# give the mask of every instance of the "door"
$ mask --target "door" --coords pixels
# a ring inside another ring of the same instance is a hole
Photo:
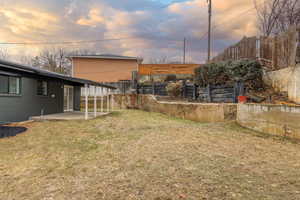
[[[66,112],[75,110],[74,109],[74,87],[72,86],[65,85],[64,88],[64,111]]]

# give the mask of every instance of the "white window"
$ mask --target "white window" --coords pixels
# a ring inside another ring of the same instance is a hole
[[[20,90],[20,78],[18,77],[8,76],[4,75],[0,75],[0,94],[10,94],[19,95],[21,91]]]

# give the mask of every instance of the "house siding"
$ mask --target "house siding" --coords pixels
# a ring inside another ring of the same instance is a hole
[[[17,122],[28,120],[31,116],[37,116],[41,115],[42,110],[45,115],[48,114],[61,113],[64,111],[63,102],[64,94],[63,87],[63,83],[60,81],[52,80],[48,80],[48,96],[37,96],[37,79],[25,77],[21,77],[21,96],[3,96],[5,95],[0,96],[0,123]],[[55,94],[55,98],[51,98],[51,94]]]
[[[138,67],[138,60],[123,60],[115,59],[117,60],[109,59],[86,58],[73,58],[73,77],[91,80],[98,82],[117,82],[120,80],[131,80],[132,71],[137,71]]]

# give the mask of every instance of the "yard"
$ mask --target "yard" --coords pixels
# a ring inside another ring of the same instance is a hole
[[[151,199],[155,200],[196,199],[300,199],[300,142],[287,140],[256,133],[239,127],[233,123],[205,124],[172,118],[159,114],[140,111],[122,111],[109,116],[91,121],[69,122],[45,122],[28,124],[29,130],[25,133],[13,138],[0,139],[0,199],[6,200],[19,199],[115,199]]]

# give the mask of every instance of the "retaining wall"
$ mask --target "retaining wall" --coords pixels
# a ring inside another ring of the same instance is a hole
[[[268,85],[272,86],[275,90],[282,92],[287,92],[288,94],[289,99],[297,103],[300,103],[300,67],[299,63],[296,67],[292,67],[286,68],[279,70],[265,73],[264,78],[264,82]]]
[[[114,100],[115,108],[130,109],[139,109],[152,112],[157,112],[169,115],[169,116],[201,122],[222,122],[235,120],[242,126],[257,131],[287,137],[300,139],[300,106],[273,105],[251,104],[229,104],[197,103],[175,102],[159,101],[152,95],[141,95],[115,95]]]
[[[115,105],[118,105],[120,108],[139,109],[152,112],[157,112],[169,115],[169,116],[201,122],[223,122],[232,120],[236,120],[237,104],[216,104],[208,103],[210,104],[198,103],[169,102],[159,101],[152,95],[137,95],[134,94],[130,95],[115,95],[114,97]]]
[[[250,129],[266,133],[294,138],[300,139],[300,106],[295,106],[273,105],[248,104],[239,104],[237,112],[237,121],[240,125]]]

